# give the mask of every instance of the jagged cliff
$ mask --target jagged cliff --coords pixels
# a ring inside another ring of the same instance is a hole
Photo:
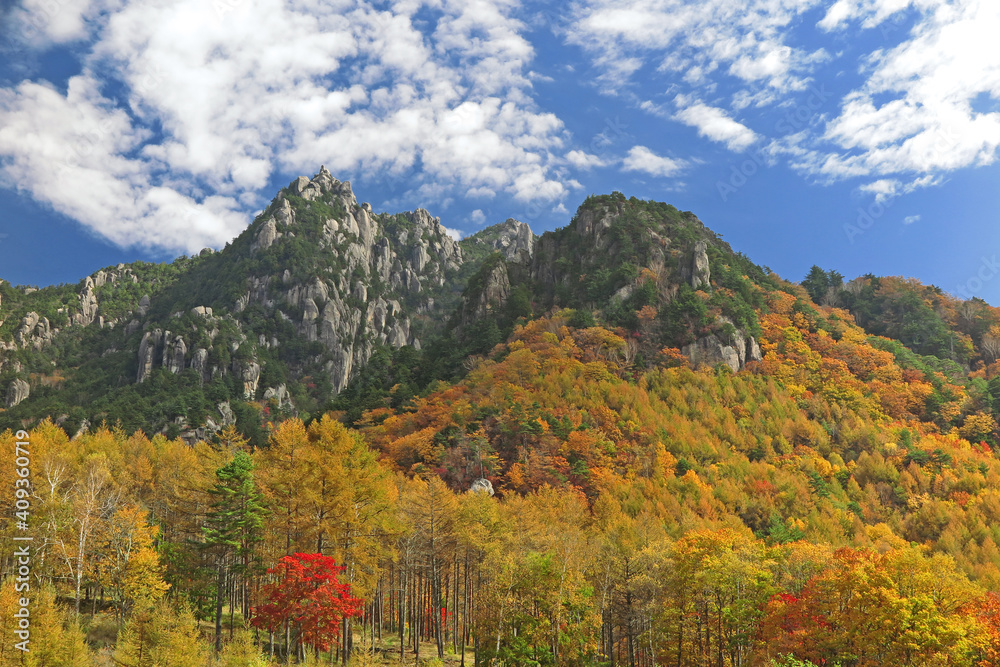
[[[349,182],[340,182],[323,167],[313,178],[300,177],[284,188],[246,231],[220,252],[204,251],[196,258],[186,258],[174,275],[151,277],[149,267],[120,265],[86,277],[72,295],[61,285],[55,322],[39,312],[27,311],[0,346],[0,375],[6,373],[7,405],[12,408],[29,397],[31,371],[20,360],[22,351],[50,349],[61,334],[103,344],[101,356],[131,355],[130,363],[119,363],[108,385],[145,384],[160,370],[173,375],[189,373],[201,383],[223,382],[234,399],[272,401],[282,410],[295,407],[288,383],[301,387],[303,380],[333,395],[343,389],[379,347],[421,346],[415,318],[421,318],[425,330],[434,322],[435,297],[452,288],[447,280],[462,266],[462,250],[436,219],[423,209],[397,214],[376,214],[367,203],[358,204]],[[32,302],[32,290],[11,294],[26,304]]]
[[[232,304],[223,303],[199,313],[210,327],[218,310],[243,330],[242,324],[256,308],[293,325],[295,332],[307,341],[319,343],[323,366],[335,391],[340,391],[364,364],[376,346],[421,345],[411,325],[412,316],[434,306],[426,286],[442,287],[449,271],[455,271],[461,263],[461,250],[436,219],[423,209],[396,215],[375,215],[368,204],[358,204],[348,182],[339,182],[324,168],[312,179],[300,177],[279,195],[244,235],[250,239],[248,250],[234,244],[234,252],[247,251],[249,261],[269,268],[253,270],[246,277],[244,288]],[[204,377],[227,371],[212,364],[204,348],[193,347],[177,336],[153,330],[145,351],[140,348],[138,381],[142,382],[158,361],[171,370],[194,365]],[[257,397],[260,368],[254,349],[280,347],[280,339],[260,333],[255,340],[246,339],[252,359],[233,362],[230,370],[239,376],[246,398]],[[302,249],[302,241],[314,250],[312,257],[290,267],[286,261]]]
[[[423,381],[460,371],[462,354],[483,354],[502,338],[518,318],[564,306],[593,314],[608,324],[636,331],[639,351],[675,345],[696,365],[725,363],[736,371],[760,357],[753,312],[728,307],[716,287],[733,278],[727,266],[733,251],[694,216],[665,205],[614,195],[588,198],[569,226],[537,237],[526,224],[510,218],[457,243],[434,216],[422,209],[397,214],[377,213],[356,198],[350,185],[323,168],[311,178],[299,177],[282,190],[243,233],[220,251],[207,250],[165,265],[138,262],[100,270],[76,284],[36,290],[0,285],[0,383],[8,410],[3,419],[31,420],[50,413],[71,432],[126,411],[133,427],[177,431],[193,440],[227,424],[260,421],[244,406],[252,404],[281,412],[315,413],[361,376],[373,356],[382,350],[421,349],[430,337],[453,358],[423,372]]]

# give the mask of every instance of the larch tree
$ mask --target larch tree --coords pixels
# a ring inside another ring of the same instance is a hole
[[[130,505],[120,509],[108,520],[102,523],[96,540],[97,545],[94,569],[96,581],[110,592],[117,609],[119,622],[136,606],[146,607],[158,600],[170,587],[163,581],[163,568],[153,544],[159,531],[158,527],[147,524],[147,513],[139,507]]]
[[[123,667],[201,667],[206,664],[207,654],[199,636],[197,621],[186,606],[175,607],[175,603],[162,600],[154,606],[135,613],[120,632],[113,658],[116,665]]]
[[[443,660],[444,650],[442,611],[444,604],[443,575],[450,556],[456,545],[457,539],[455,522],[458,509],[458,502],[454,494],[438,476],[431,476],[426,479],[415,479],[403,500],[403,514],[416,535],[419,553],[423,556],[423,565],[431,587],[430,594],[431,615],[438,658]]]
[[[334,555],[345,568],[344,576],[356,595],[367,599],[373,596],[380,574],[380,562],[387,557],[389,540],[399,529],[393,510],[396,505],[397,489],[390,473],[359,434],[350,432],[339,422],[327,415],[309,425],[308,435],[311,445],[303,456],[303,485],[307,487],[308,496],[306,504],[311,521],[310,534],[315,537],[317,549],[326,555]],[[351,652],[352,633],[350,629],[352,615],[343,616],[341,634],[344,644],[343,658],[346,664]]]

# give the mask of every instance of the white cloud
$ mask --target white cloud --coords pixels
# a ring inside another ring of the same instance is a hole
[[[903,221],[904,225],[910,225],[915,223],[921,220],[921,216],[919,215],[906,216]]]
[[[789,29],[803,13],[820,4],[820,0],[749,0],[742,2],[719,0],[589,0],[574,6],[566,39],[592,53],[596,63],[606,72],[602,83],[616,87],[627,81],[646,61],[655,64],[659,69],[684,76],[693,85],[702,83],[721,72],[745,82],[785,90],[797,90],[806,87],[810,63],[826,55],[791,46],[787,42]]]
[[[442,226],[444,230],[445,230],[446,234],[456,241],[460,241],[463,236],[461,230],[449,228],[443,225]]]
[[[1000,28],[1000,7],[992,0],[959,0],[951,3],[940,0],[869,0],[863,3],[841,1],[832,7],[820,25],[831,28],[844,27],[851,20],[859,19],[868,27],[892,20],[901,9],[912,8],[921,12],[911,33],[896,47],[873,53],[864,84],[844,98],[839,115],[830,120],[812,158],[802,164],[806,171],[836,179],[859,176],[894,177],[917,174],[911,185],[921,187],[938,180],[935,175],[965,167],[994,163],[1000,144],[1000,113],[992,109],[1000,99],[1000,54],[994,46]],[[976,109],[974,101],[987,99],[986,109]]]
[[[623,160],[623,170],[628,171],[637,171],[660,177],[671,177],[681,172],[688,164],[683,161],[657,155],[645,146],[634,146]]]
[[[899,181],[901,192],[942,182],[942,175],[961,168],[995,163],[1000,149],[1000,52],[994,46],[1000,30],[1000,5],[994,0],[754,0],[740,3],[723,0],[580,0],[573,8],[565,30],[566,40],[586,50],[601,73],[601,91],[617,93],[644,86],[659,74],[680,109],[668,117],[696,127],[701,135],[739,152],[759,139],[769,139],[773,155],[786,157],[793,167],[823,183],[855,178]],[[875,49],[857,61],[838,63],[845,69],[856,70],[863,83],[818,109],[811,100],[830,96],[825,87],[821,96],[809,92],[817,66],[845,56],[828,44],[804,39],[799,26],[818,15],[817,27],[840,40],[859,30],[880,30],[882,38]],[[743,109],[768,109],[779,114],[791,107],[809,112],[809,122],[774,127],[778,136],[762,137],[735,119]],[[649,100],[637,106],[649,113],[663,116],[661,104]]]
[[[271,193],[262,191],[275,174],[312,174],[323,163],[339,178],[385,173],[410,179],[415,193],[431,182],[450,184],[436,193],[440,202],[455,192],[474,192],[487,198],[504,192],[521,201],[561,199],[568,191],[556,171],[564,163],[564,128],[557,116],[540,111],[531,98],[533,47],[522,37],[515,4],[504,0],[416,0],[394,4],[390,12],[351,0],[285,2],[281,0],[64,0],[65,13],[40,26],[35,42],[83,40],[85,71],[71,80],[68,94],[29,81],[0,93],[0,178],[117,243],[191,250],[228,241]],[[82,162],[58,146],[90,145]],[[72,177],[72,184],[51,185],[53,173]],[[122,90],[115,102],[101,93],[110,88]],[[416,18],[430,6],[436,19]]]
[[[477,227],[481,226],[485,223],[486,219],[486,214],[480,209],[474,209],[469,216],[469,220],[472,225]]]
[[[699,102],[695,102],[684,107],[676,114],[676,118],[682,122],[698,129],[699,134],[713,141],[723,143],[731,150],[739,152],[744,150],[757,141],[758,137],[753,131],[730,117],[725,110],[716,107],[712,107]],[[686,104],[687,100],[680,100],[682,104]]]
[[[26,46],[44,46],[75,41],[86,38],[92,28],[92,22],[101,12],[111,10],[118,4],[117,0],[22,0],[12,12],[5,30],[10,32],[15,40]]]
[[[860,18],[864,19],[862,25],[866,28],[871,28],[902,12],[911,6],[924,7],[935,4],[939,4],[938,0],[837,0],[828,10],[825,16],[818,24],[823,30],[833,30],[843,28],[849,21]]]
[[[246,218],[235,199],[219,196],[196,198],[148,181],[148,165],[141,160],[124,157],[144,142],[147,132],[133,128],[126,113],[109,107],[98,91],[98,83],[87,73],[70,79],[65,96],[51,87],[27,81],[14,90],[0,91],[0,155],[8,156],[1,175],[7,184],[24,190],[61,213],[78,220],[116,244],[179,248],[192,251],[228,241],[246,225]]]
[[[581,150],[571,150],[565,156],[566,160],[573,166],[580,169],[589,169],[595,167],[601,167],[606,165],[605,161],[599,156],[587,153]]]
[[[860,190],[868,194],[874,195],[876,202],[884,202],[895,198],[900,193],[901,185],[899,181],[891,179],[880,179],[860,186]]]

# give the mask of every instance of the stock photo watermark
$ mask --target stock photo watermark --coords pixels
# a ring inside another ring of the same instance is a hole
[[[774,130],[778,137],[789,136],[804,129],[812,124],[815,118],[833,94],[822,83],[818,88],[814,87],[804,101],[788,112],[776,122]],[[730,197],[741,189],[762,169],[771,165],[762,147],[746,155],[746,159],[738,164],[732,164],[728,179],[716,181],[716,188],[722,201],[726,203]]]
[[[848,240],[851,244],[855,243],[855,238],[864,234],[875,225],[877,221],[883,217],[900,195],[894,192],[878,198],[866,207],[858,207],[856,220],[851,223],[845,223],[843,228]]]
[[[969,300],[976,296],[983,288],[985,284],[993,280],[1000,272],[1000,262],[995,254],[990,257],[982,256],[978,270],[970,278],[956,288],[955,293],[964,299]]]
[[[31,569],[32,564],[30,547],[33,537],[27,534],[30,526],[31,492],[30,470],[31,466],[29,433],[19,430],[15,435],[14,451],[15,475],[14,484],[15,508],[14,515],[16,532],[13,538],[15,545],[13,556],[16,567],[15,591],[21,595],[16,602],[14,614],[14,636],[20,641],[14,642],[14,649],[28,653],[31,633],[30,611]]]
[[[874,202],[867,207],[858,207],[856,219],[843,225],[845,235],[849,243],[854,244],[857,237],[861,236],[874,227],[877,221],[883,217],[896,199],[910,190],[906,189],[899,193],[895,189],[890,192],[877,196]],[[933,164],[941,155],[957,146],[959,141],[958,135],[951,130],[942,128],[935,132],[931,149],[931,154],[927,157],[928,163]]]
[[[602,129],[593,135],[588,145],[589,153],[598,158],[602,158],[615,146],[628,136],[627,132],[629,125],[623,122],[619,116],[605,117]],[[537,220],[545,210],[545,207],[537,203],[531,203],[518,219],[523,222],[530,223]]]
[[[113,143],[120,134],[120,119],[108,117],[93,125],[88,127],[85,132],[78,134],[69,146],[71,162],[79,165],[87,162],[89,158],[101,157],[103,151],[102,146],[109,143]],[[156,64],[142,69],[131,81],[131,91],[139,99],[144,98],[164,83],[165,75],[162,69]]]
[[[888,39],[890,35],[903,28],[907,22],[907,18],[904,13],[899,11],[886,18],[888,19],[879,24],[879,28],[883,39]]]

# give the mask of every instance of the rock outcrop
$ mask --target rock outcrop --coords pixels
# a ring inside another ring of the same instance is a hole
[[[733,332],[728,336],[724,333],[705,336],[682,348],[681,352],[687,357],[693,367],[709,367],[724,363],[734,372],[741,370],[750,362],[762,360],[761,350],[755,338],[736,328],[728,318],[720,317],[718,323],[726,330]]]
[[[690,255],[690,263],[682,273],[683,279],[689,283],[692,288],[697,289],[706,289],[710,287],[711,274],[707,252],[707,244],[704,240],[700,240],[695,243]]]
[[[244,400],[253,400],[256,395],[258,387],[261,370],[260,364],[253,360],[233,361],[233,371],[242,383]]]
[[[6,404],[8,408],[14,407],[29,397],[30,393],[30,385],[24,379],[15,378],[8,387],[6,398]]]
[[[80,304],[80,311],[74,314],[72,318],[72,322],[77,325],[86,326],[94,322],[97,317],[98,307],[99,306],[95,291],[96,282],[92,277],[88,276],[85,280],[85,285],[84,289],[79,296]],[[106,277],[100,271],[102,281],[106,281]]]
[[[36,350],[40,350],[51,341],[54,336],[59,330],[51,327],[50,322],[46,317],[40,316],[35,312],[29,312],[22,319],[21,324],[14,334],[14,339],[21,348],[31,347]]]
[[[285,384],[283,383],[276,387],[266,389],[263,394],[263,401],[274,400],[279,409],[291,409],[294,407],[289,393]]]
[[[183,371],[185,367],[185,361],[187,354],[187,346],[183,338],[178,335],[171,335],[171,332],[167,331],[164,336],[164,342],[162,356],[162,366],[173,374],[177,374]]]
[[[203,384],[211,379],[211,372],[208,366],[209,351],[204,348],[198,348],[193,351],[190,364],[190,368],[196,371],[199,375]]]
[[[528,225],[513,218],[509,218],[504,222],[485,229],[469,238],[469,242],[486,245],[503,255],[507,261],[528,265],[533,259],[538,240]]]
[[[217,408],[220,414],[221,419],[219,423],[220,427],[235,425],[236,421],[236,417],[228,400],[218,404]]]
[[[252,230],[251,252],[261,253],[294,238],[319,234],[315,239],[318,247],[336,259],[336,272],[318,266],[309,278],[297,280],[287,268],[279,275],[250,276],[247,290],[234,305],[233,312],[242,313],[254,303],[289,320],[289,313],[300,314],[290,318],[300,335],[309,341],[322,343],[328,360],[324,363],[335,391],[341,391],[381,343],[391,346],[419,345],[411,323],[412,314],[426,308],[428,287],[444,286],[447,273],[462,265],[462,249],[446,232],[439,220],[422,209],[395,215],[376,215],[367,204],[359,205],[348,182],[337,181],[324,166],[314,178],[299,177],[269,206],[267,215]],[[299,219],[304,208],[292,197],[323,205],[336,214],[308,227]]]
[[[473,323],[497,311],[505,305],[510,294],[511,288],[506,262],[499,261],[485,271],[479,289],[473,290],[464,296],[457,331],[460,335],[463,330]]]
[[[154,367],[154,363],[156,352],[163,340],[163,332],[159,329],[145,332],[141,341],[138,352],[138,369],[136,381],[140,383],[144,382],[150,375]]]
[[[253,251],[268,248],[281,236],[277,229],[277,224],[273,218],[268,218],[261,226],[251,247]]]
[[[485,493],[490,496],[495,496],[495,491],[491,482],[485,478],[480,478],[473,481],[469,489],[468,493]]]

